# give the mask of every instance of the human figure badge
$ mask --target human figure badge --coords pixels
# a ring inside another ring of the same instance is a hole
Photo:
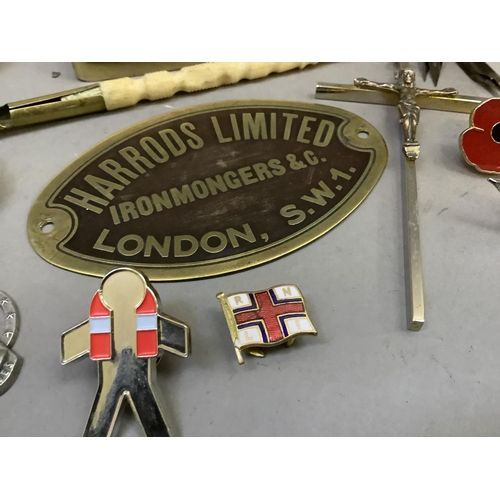
[[[298,335],[317,335],[317,332],[308,316],[303,295],[296,285],[280,285],[269,289],[253,292],[240,292],[227,295],[221,292],[217,296],[221,304],[229,329],[235,351],[239,364],[244,364],[243,351],[258,357],[265,357],[263,347],[276,346],[285,343],[290,347]]]
[[[156,366],[163,350],[186,358],[190,351],[190,329],[186,324],[159,312],[159,299],[145,276],[139,271],[128,268],[119,268],[107,274],[91,301],[89,319],[64,333],[61,342],[61,359],[63,366],[87,354],[98,364],[98,387],[96,396],[84,434],[90,437],[111,436],[123,401],[127,399],[146,436],[163,437],[170,436],[171,432],[167,423],[156,383]]]

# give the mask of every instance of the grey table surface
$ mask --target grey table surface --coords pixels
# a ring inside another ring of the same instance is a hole
[[[96,391],[97,373],[95,364],[87,358],[63,367],[59,360],[60,334],[86,318],[90,300],[101,280],[69,272],[46,263],[30,247],[25,224],[32,203],[51,179],[82,153],[111,134],[144,119],[187,106],[231,99],[263,98],[315,102],[343,108],[362,116],[379,130],[387,142],[390,157],[385,172],[372,193],[345,221],[316,241],[280,259],[240,273],[197,281],[155,284],[165,311],[191,325],[193,352],[186,360],[165,354],[158,368],[159,383],[176,436],[497,436],[500,432],[500,258],[500,194],[479,174],[464,163],[457,140],[470,121],[467,114],[422,111],[418,135],[422,146],[418,176],[428,322],[419,333],[406,331],[401,174],[401,137],[396,110],[386,106],[314,100],[316,82],[350,83],[360,75],[378,81],[393,81],[393,63],[327,63],[298,72],[138,105],[125,110],[29,128],[0,137],[0,288],[14,298],[21,315],[20,333],[14,349],[25,361],[15,385],[0,398],[0,436],[79,436],[83,432]],[[248,358],[242,367],[237,362],[216,293],[263,289],[281,283],[295,283],[302,289],[319,336],[299,338],[292,348],[269,350],[265,359]],[[80,86],[69,63],[0,63],[0,102],[10,102]],[[445,63],[438,87],[455,86],[462,94],[488,96],[487,92],[466,77],[454,63]],[[117,435],[138,437],[142,432],[129,411],[121,419]],[[430,81],[424,84],[419,71],[418,85],[433,88]]]

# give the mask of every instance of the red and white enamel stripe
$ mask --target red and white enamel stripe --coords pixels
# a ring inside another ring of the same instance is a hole
[[[92,300],[90,308],[90,358],[94,360],[102,360],[111,359],[112,355],[111,322],[111,315],[109,310],[103,304],[100,297],[99,292],[96,292]]]
[[[157,306],[156,299],[150,289],[148,287],[145,298],[141,305],[136,309],[137,327],[137,357],[153,357],[158,355],[158,332],[157,327],[158,323],[157,312]]]
[[[110,311],[102,302],[99,292],[96,292],[92,300],[90,308],[90,358],[94,360],[108,360],[112,358],[112,320]],[[158,355],[157,305],[155,297],[148,287],[144,300],[136,311],[136,322],[137,338],[136,351],[138,357],[154,357]]]

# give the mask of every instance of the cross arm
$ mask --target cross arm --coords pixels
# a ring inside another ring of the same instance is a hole
[[[158,323],[160,338],[159,348],[181,357],[187,357],[190,353],[191,348],[190,337],[190,328],[185,324],[167,315],[162,314],[158,314]]]
[[[351,84],[333,84],[320,82],[316,86],[315,98],[320,99],[338,101],[368,103],[386,105],[397,105],[399,98],[398,93],[386,92],[381,92],[375,89],[369,88],[360,88]],[[426,95],[417,95],[416,98],[417,105],[422,109],[427,109],[453,112],[470,113],[481,103],[488,98],[482,97],[466,96],[462,95],[450,96],[434,95],[428,94]]]
[[[367,88],[371,89],[391,92],[398,93],[397,87],[393,84],[387,83],[379,83],[371,81],[363,77],[359,77],[354,79],[354,83],[356,87],[363,88]]]
[[[81,357],[90,352],[90,329],[89,320],[86,321],[65,332],[62,336],[61,341],[61,363],[64,365],[69,363]]]
[[[423,89],[417,89],[417,95],[427,96],[442,97],[454,97],[458,95],[458,91],[456,89],[452,88],[446,88],[441,90]]]

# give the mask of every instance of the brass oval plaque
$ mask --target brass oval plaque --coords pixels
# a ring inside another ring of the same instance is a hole
[[[103,276],[117,266],[125,265],[142,269],[151,280],[176,280],[207,277],[252,267],[282,256],[316,239],[339,223],[361,203],[378,181],[387,162],[387,148],[380,133],[361,117],[337,108],[307,103],[251,100],[221,102],[174,111],[137,124],[118,133],[91,149],[61,172],[38,197],[29,214],[28,231],[32,246],[41,257],[57,266],[88,275]]]

